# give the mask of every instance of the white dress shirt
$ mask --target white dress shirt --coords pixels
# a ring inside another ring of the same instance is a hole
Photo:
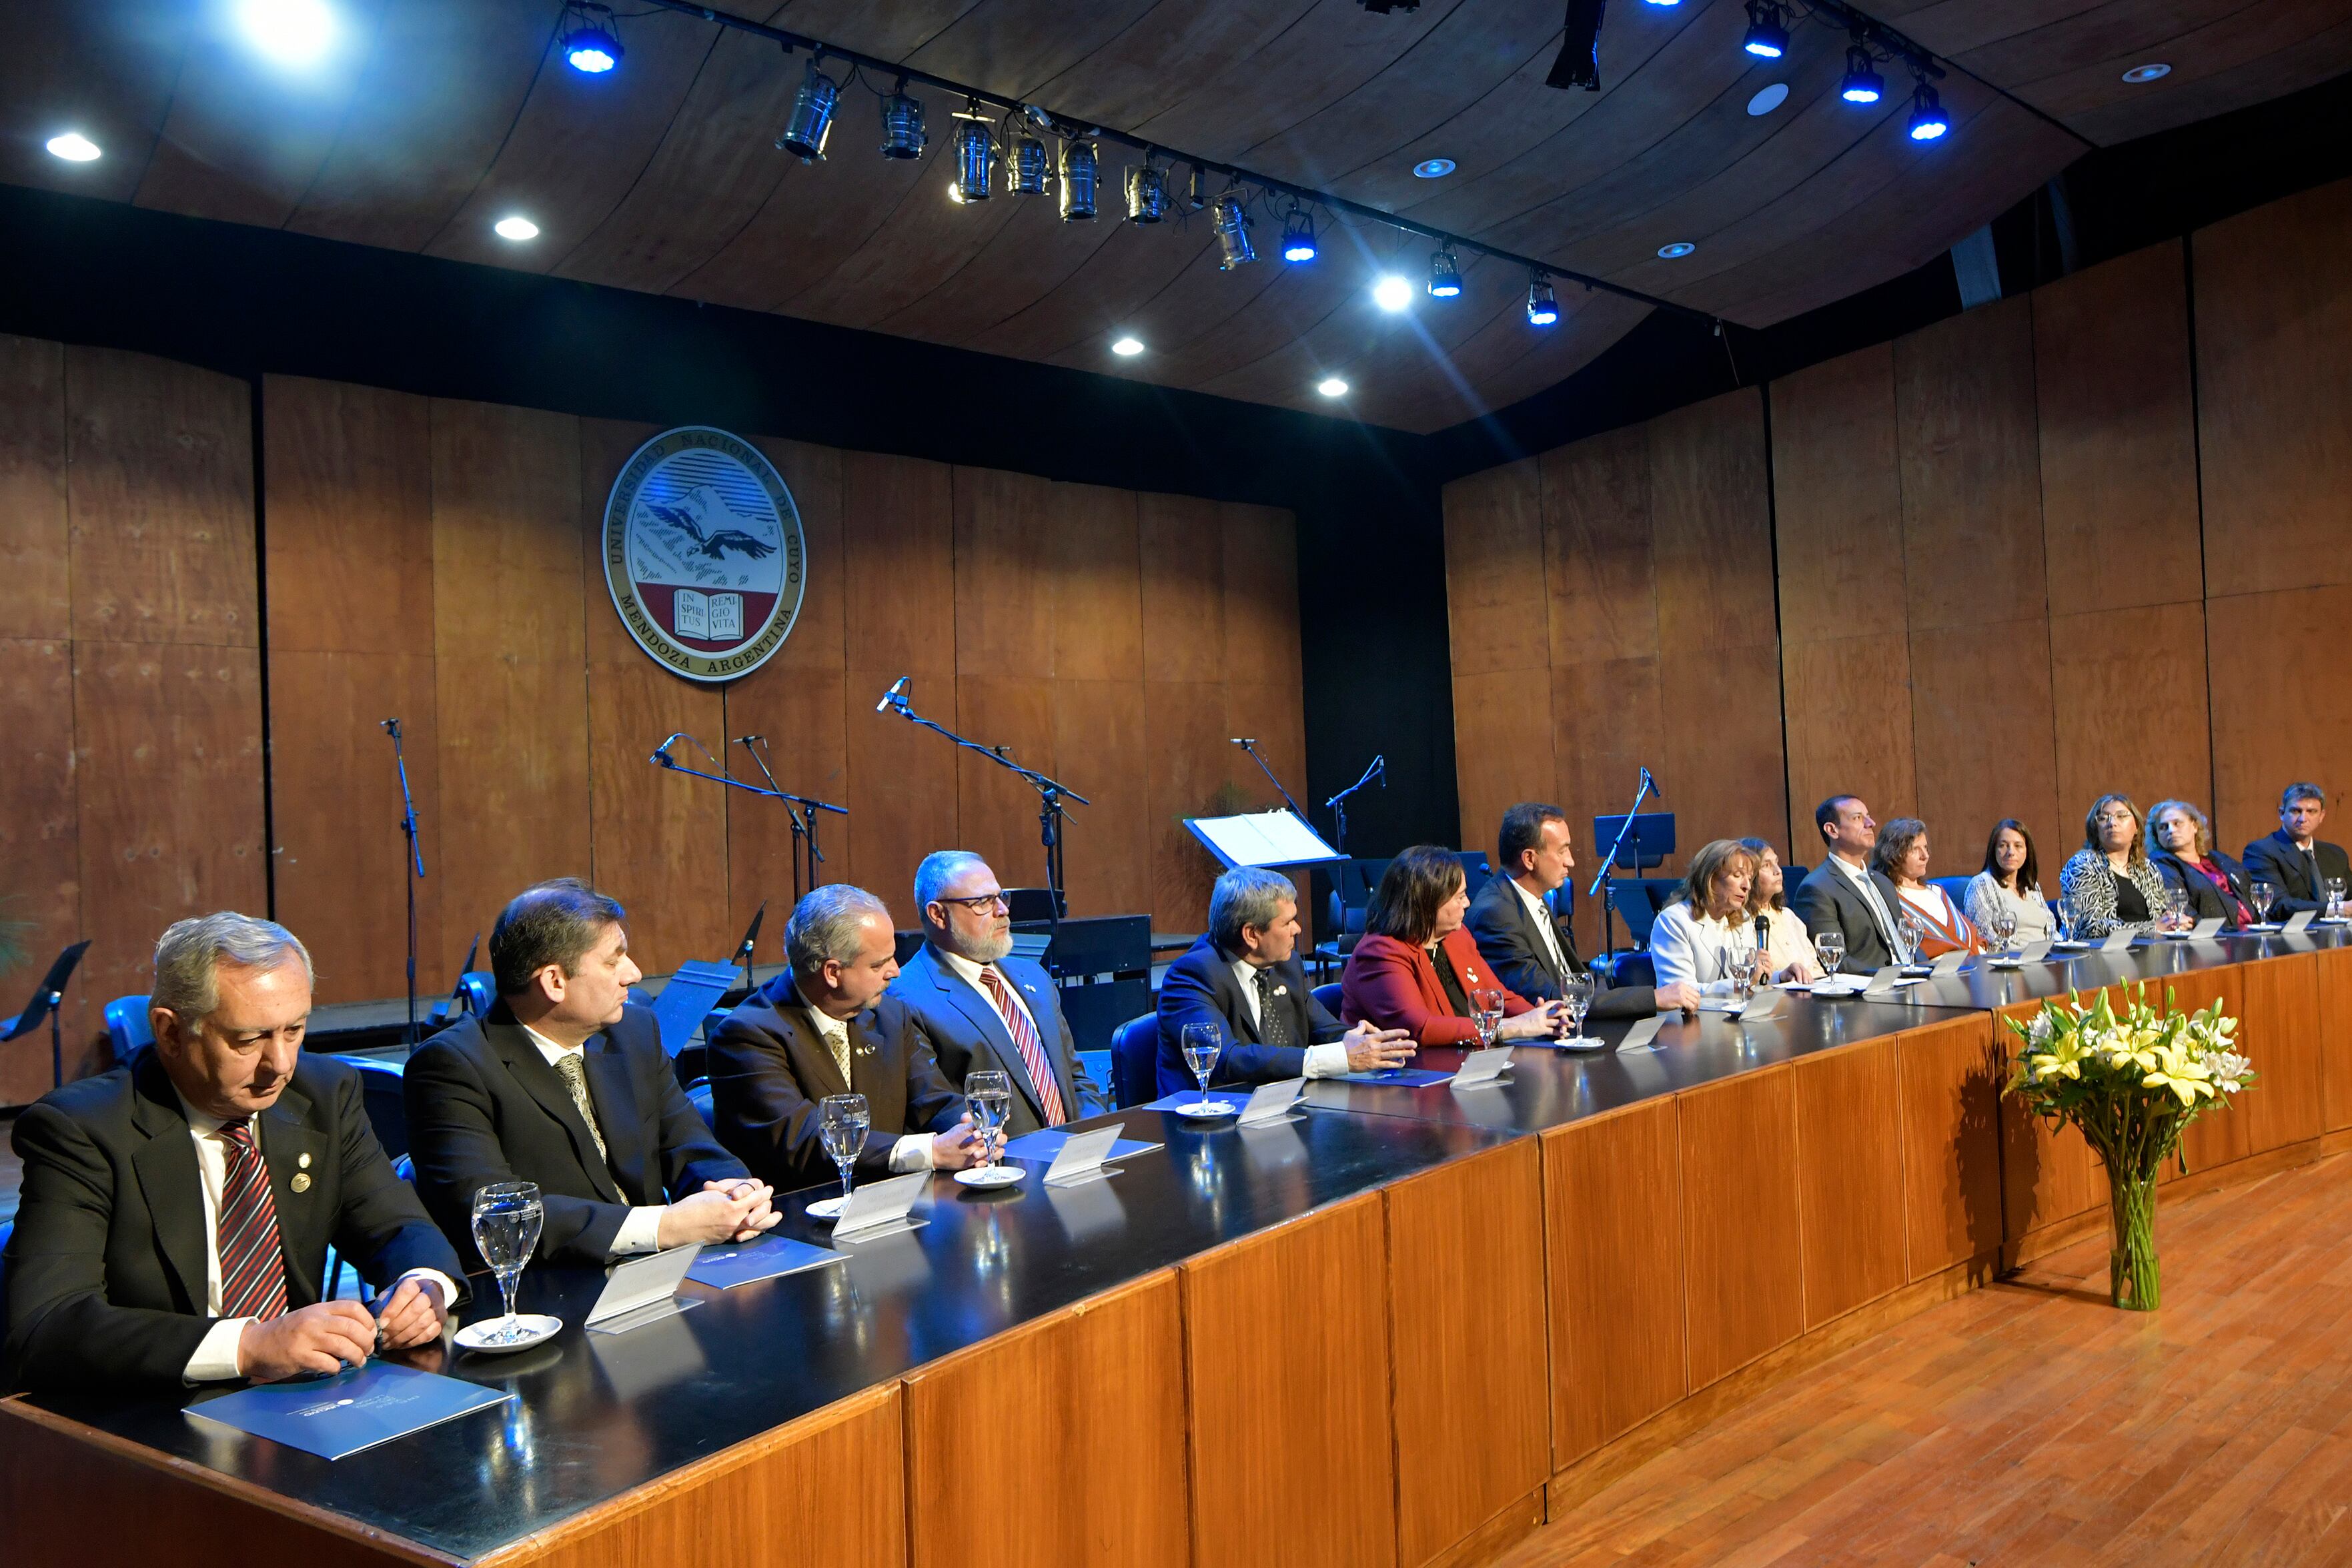
[[[965,980],[993,1007],[993,998],[982,978],[982,970],[992,970],[1015,1006],[1029,1021],[1038,1037],[1042,1049],[1045,1045],[1046,1032],[1040,1025],[1023,996],[1021,986],[993,963],[983,965],[940,947],[938,953],[953,972]]]
[[[1703,995],[1723,995],[1736,992],[1732,956],[1735,941],[1744,938],[1747,946],[1753,947],[1752,925],[1742,916],[1738,924],[1696,915],[1689,904],[1679,900],[1659,914],[1653,927],[1650,947],[1658,987],[1689,983]]]
[[[1292,1042],[1306,1049],[1302,1072],[1307,1078],[1340,1077],[1350,1071],[1346,1045],[1336,1041],[1318,1044],[1304,1040]],[[1260,969],[1245,958],[1234,961],[1232,967],[1251,1021],[1263,1038],[1264,1024],[1255,981]]]
[[[196,1348],[183,1372],[184,1381],[189,1385],[235,1379],[242,1375],[238,1351],[242,1334],[252,1318],[220,1319],[223,1303],[218,1243],[218,1219],[226,1179],[227,1148],[219,1134],[224,1124],[221,1119],[187,1106],[184,1099],[181,1105],[188,1122],[199,1167],[205,1239],[206,1291],[205,1314],[217,1320]],[[439,1270],[417,1268],[400,1277],[401,1281],[415,1278],[438,1285],[445,1307],[457,1298],[455,1283]],[[257,1155],[260,1155],[264,1117],[257,1113],[247,1121]]]
[[[935,1168],[933,1136],[926,1132],[900,1135],[893,1145],[887,1166],[896,1175]],[[847,1061],[850,1048],[846,1023],[809,1005],[803,1009],[815,1031],[825,1042],[837,1062]]]
[[[659,1251],[659,1227],[667,1206],[633,1206],[614,1237],[607,1257],[617,1258]],[[584,1056],[584,1044],[564,1047],[524,1025],[524,1031],[552,1069],[566,1055]],[[609,1140],[600,1125],[598,1132]]]
[[[1565,978],[1570,972],[1570,968],[1558,941],[1557,933],[1550,911],[1544,900],[1530,893],[1515,879],[1509,879],[1511,886],[1525,905],[1540,932],[1543,944],[1551,956],[1557,968]]]
[[[1895,921],[1894,913],[1886,904],[1875,881],[1866,866],[1858,867],[1833,853],[1829,860],[1857,887],[1878,924],[1881,936],[1898,961],[1907,961],[1910,956]]]

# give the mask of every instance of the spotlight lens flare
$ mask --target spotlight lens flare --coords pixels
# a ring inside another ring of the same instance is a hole
[[[298,66],[312,63],[324,54],[335,34],[335,16],[322,0],[242,0],[237,10],[238,20],[249,41],[263,54],[282,65]]]
[[[1349,383],[1339,377],[1335,376],[1325,379],[1318,383],[1317,390],[1320,394],[1328,398],[1337,398],[1346,395],[1350,389]]]
[[[1374,302],[1386,312],[1401,312],[1410,308],[1414,291],[1407,280],[1394,273],[1381,276],[1375,283],[1371,290]]]
[[[2169,74],[2172,68],[2166,62],[2150,62],[2135,67],[2122,74],[2121,79],[2127,84],[2141,85],[2157,80]]]
[[[522,242],[536,238],[541,231],[535,223],[519,214],[503,217],[494,225],[494,231],[501,237],[513,242]]]
[[[1439,179],[1454,172],[1458,165],[1454,160],[1443,157],[1434,157],[1420,162],[1413,166],[1412,172],[1418,179]]]
[[[1769,85],[1759,91],[1748,101],[1747,111],[1750,117],[1759,117],[1769,113],[1780,107],[1789,98],[1788,84],[1776,82]]]
[[[1121,336],[1111,344],[1111,351],[1122,357],[1133,357],[1143,352],[1146,345],[1132,336]]]
[[[1662,259],[1678,259],[1693,254],[1696,247],[1694,242],[1677,241],[1661,246],[1655,254]]]
[[[80,133],[68,131],[51,138],[46,143],[46,148],[53,155],[67,162],[82,162],[94,161],[101,157],[101,151],[97,145]]]

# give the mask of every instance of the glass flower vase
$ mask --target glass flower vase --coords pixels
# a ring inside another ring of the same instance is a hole
[[[2110,1169],[2110,1285],[2113,1306],[2123,1310],[2153,1311],[2160,1304],[2160,1274],[2156,1239],[2157,1182],[2155,1175]]]

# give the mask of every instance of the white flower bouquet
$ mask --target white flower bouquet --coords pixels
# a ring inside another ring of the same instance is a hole
[[[2161,1012],[2148,1003],[2145,983],[2131,990],[2119,1011],[2103,990],[2088,1008],[2073,993],[2063,1008],[2053,998],[2030,1019],[2007,1019],[2021,1041],[2007,1090],[2036,1115],[2077,1126],[2109,1172],[2111,1226],[2111,1297],[2117,1307],[2153,1311],[2161,1296],[2154,1227],[2157,1176],[2167,1157],[2179,1158],[2179,1141],[2188,1125],[2251,1086],[2256,1077],[2248,1060],[2236,1050],[2237,1019],[2222,1016],[2220,999],[2200,1011],[2182,1011],[2168,987]]]

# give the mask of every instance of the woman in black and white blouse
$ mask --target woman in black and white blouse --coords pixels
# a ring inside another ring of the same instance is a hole
[[[2061,874],[2062,896],[2071,900],[2074,916],[2074,936],[2085,939],[2101,939],[2116,930],[2153,931],[2165,901],[2164,879],[2147,856],[2142,814],[2127,796],[2115,792],[2100,797],[2084,818],[2085,845],[2069,859]]]

